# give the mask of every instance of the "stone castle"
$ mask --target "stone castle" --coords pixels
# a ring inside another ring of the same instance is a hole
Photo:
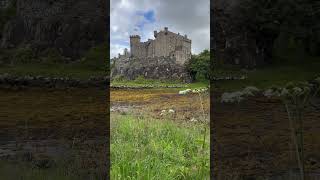
[[[184,64],[187,60],[191,58],[191,40],[187,38],[187,35],[182,36],[182,35],[174,33],[169,31],[166,26],[163,31],[162,29],[160,32],[154,31],[154,40],[149,39],[145,42],[140,42],[140,36],[136,35],[130,36],[130,43],[131,55],[138,58],[155,57],[159,57],[163,56],[166,57],[170,56],[176,58],[177,63]]]
[[[178,33],[170,32],[166,26],[164,29],[158,32],[154,31],[154,39],[149,39],[145,42],[141,42],[141,37],[138,35],[130,35],[130,52],[125,47],[123,54],[118,54],[118,57],[111,59],[111,63],[116,64],[112,72],[111,76],[121,75],[125,76],[130,79],[135,78],[135,76],[144,75],[146,78],[181,79],[185,78],[186,74],[184,66],[188,61],[191,57],[191,40],[185,35],[181,35]],[[159,67],[165,68],[163,70],[168,73],[163,74],[162,70]],[[159,76],[156,76],[154,72],[158,72]],[[156,70],[153,72],[147,72],[152,70]]]

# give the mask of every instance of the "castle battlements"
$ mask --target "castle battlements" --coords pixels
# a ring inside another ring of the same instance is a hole
[[[130,35],[130,53],[127,48],[124,50],[123,55],[119,54],[118,57],[111,60],[115,65],[111,71],[111,77],[115,77],[118,75],[124,76],[128,79],[134,79],[139,76],[143,76],[147,78],[155,79],[153,78],[172,79],[177,79],[189,82],[190,78],[184,64],[191,59],[191,40],[185,35],[180,35],[180,33],[176,33],[172,32],[166,27],[162,30],[158,31],[154,31],[154,39],[149,39],[142,43],[139,35]],[[160,72],[167,72],[165,73],[158,73]]]
[[[164,57],[174,57],[179,64],[183,64],[191,58],[191,40],[187,38],[187,35],[182,36],[182,35],[174,33],[170,31],[167,26],[162,30],[158,31],[154,31],[154,35],[155,39],[149,39],[145,42],[140,42],[140,35],[130,35],[130,47],[131,57],[141,58]]]
[[[138,35],[130,35],[130,38],[142,38]]]

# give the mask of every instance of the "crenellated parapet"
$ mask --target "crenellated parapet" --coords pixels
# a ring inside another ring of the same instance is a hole
[[[164,27],[164,29],[159,32],[154,30],[154,35],[155,39],[149,39],[145,42],[141,42],[141,39],[139,35],[131,35],[130,40],[131,56],[139,58],[166,57],[174,57],[179,64],[183,64],[191,58],[191,41],[186,35],[182,36],[179,32],[178,34],[169,31],[168,27]]]
[[[144,76],[145,78],[156,79],[169,79],[182,80],[187,82],[191,80],[185,67],[185,63],[191,59],[191,40],[185,35],[180,35],[180,33],[174,33],[170,31],[166,26],[164,29],[159,31],[154,31],[154,35],[155,39],[149,39],[145,42],[141,42],[141,37],[138,35],[130,35],[130,53],[125,49],[123,55],[119,54],[117,58],[112,59],[112,62],[115,62],[115,66],[111,71],[112,77],[118,76],[123,76],[129,79],[134,79],[140,76]]]

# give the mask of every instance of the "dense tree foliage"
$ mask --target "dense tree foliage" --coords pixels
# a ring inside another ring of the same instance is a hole
[[[249,32],[255,35],[258,46],[262,45],[266,47],[266,52],[270,57],[287,55],[293,53],[295,57],[298,53],[304,56],[320,56],[320,1],[308,0],[245,0],[241,2],[238,14],[239,21],[239,25],[245,28]]]
[[[210,51],[208,50],[204,50],[204,51],[197,55],[192,55],[192,57],[188,64],[187,63],[187,68],[191,76],[192,80],[197,80],[201,81],[205,80],[209,80],[210,72]]]

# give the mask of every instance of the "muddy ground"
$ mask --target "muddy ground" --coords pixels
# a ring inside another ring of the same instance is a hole
[[[274,99],[268,99],[265,97],[256,97],[250,98],[238,104],[230,104],[220,103],[219,98],[221,94],[217,93],[211,98],[212,104],[211,115],[213,123],[211,132],[214,139],[214,143],[212,151],[214,162],[214,172],[222,179],[230,179],[234,178],[253,179],[264,178],[268,177],[271,179],[297,179],[297,170],[298,166],[292,146],[288,117],[284,106],[280,100]],[[305,165],[306,171],[315,179],[320,179],[320,112],[314,108],[310,108],[306,110],[304,117],[304,133]],[[291,170],[293,175],[289,176]]]
[[[167,118],[160,113],[164,110],[174,110],[173,116],[168,117],[173,120],[180,121],[189,121],[193,118],[198,118],[202,117],[201,103],[202,102],[205,112],[208,117],[209,115],[209,94],[202,95],[202,101],[200,100],[198,95],[196,94],[179,95],[179,89],[170,88],[166,89],[123,89],[111,90],[110,99],[111,97],[111,112],[120,112],[127,111],[146,114],[156,119]]]
[[[107,148],[108,140],[107,136],[109,127],[108,126],[107,102],[105,89],[97,88],[72,88],[62,89],[36,88],[25,88],[23,89],[0,89],[0,155],[1,161],[17,162],[22,161],[27,162],[38,168],[49,168],[62,159],[69,163],[77,161],[78,167],[78,171],[85,170],[86,174],[91,173],[106,174]]]

